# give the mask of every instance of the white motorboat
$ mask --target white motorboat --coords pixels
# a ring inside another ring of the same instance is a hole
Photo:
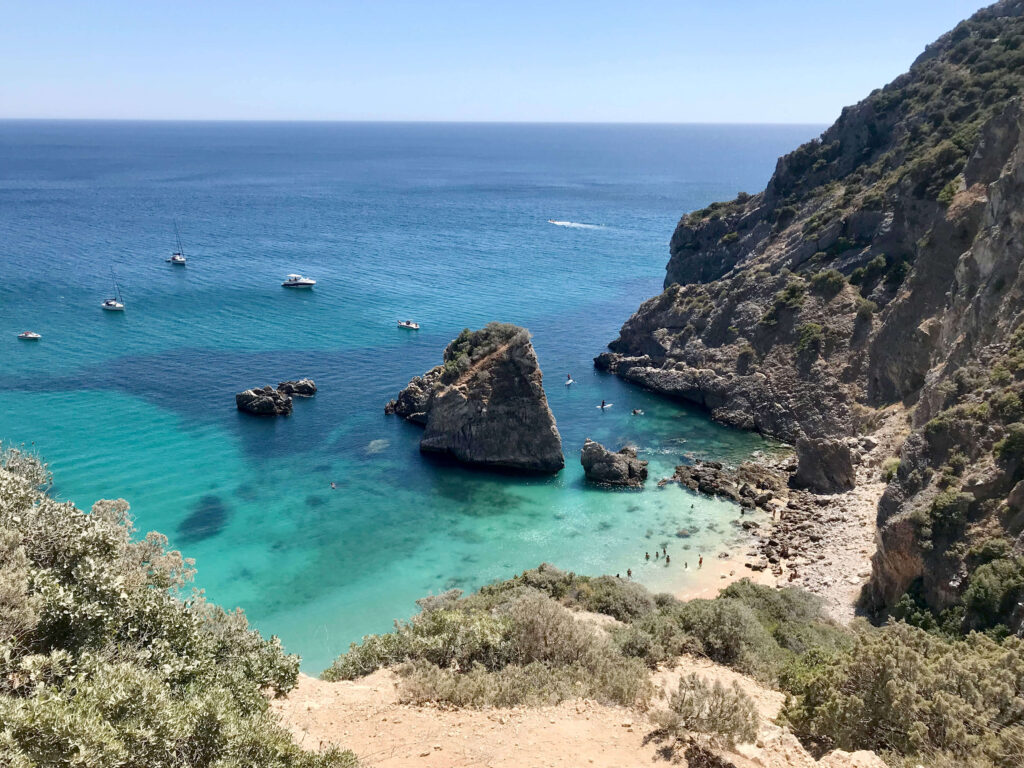
[[[419,324],[411,320],[406,320],[404,321],[400,320],[397,324],[399,328],[404,328],[414,330],[419,330],[420,327]]]
[[[104,300],[101,305],[101,309],[108,311],[124,311],[125,306],[119,290],[119,287],[114,276],[113,270],[111,268],[111,274],[113,283],[115,290],[115,297]]]
[[[283,287],[296,288],[311,288],[316,285],[316,280],[304,277],[298,274],[288,274],[286,279],[282,284]]]
[[[174,223],[177,249],[166,261],[175,265],[186,265],[187,261],[186,257],[185,257],[176,222]]]
[[[24,340],[35,341],[41,339],[41,335],[35,332],[29,331],[25,331],[18,334],[18,339]]]

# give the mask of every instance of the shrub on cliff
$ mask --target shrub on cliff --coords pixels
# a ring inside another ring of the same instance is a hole
[[[813,291],[828,298],[833,297],[839,293],[845,285],[846,281],[843,275],[838,270],[832,269],[827,269],[814,274],[811,279],[811,287]]]
[[[166,547],[166,538],[154,533],[135,540],[126,502],[97,502],[90,515],[50,498],[41,489],[50,483],[47,469],[32,457],[10,449],[0,453],[0,765],[109,766],[148,768],[152,766],[352,766],[353,755],[334,750],[316,755],[299,749],[270,713],[266,694],[281,695],[296,685],[298,658],[284,654],[276,638],[266,640],[249,628],[241,612],[229,614],[195,594],[184,597],[180,594],[192,575],[191,563]]]
[[[643,663],[623,655],[603,633],[576,619],[572,613],[549,596],[529,587],[519,585],[463,599],[432,610],[429,606],[390,634],[366,636],[360,644],[354,644],[322,674],[325,680],[353,679],[383,667],[395,666],[404,679],[403,697],[410,702],[435,701],[457,705],[508,706],[520,704],[550,704],[579,695],[612,704],[631,705],[646,702],[651,690]]]
[[[711,746],[731,748],[738,743],[751,743],[757,736],[759,718],[753,701],[739,686],[735,681],[727,688],[717,679],[711,686],[696,674],[690,674],[680,680],[676,690],[671,693],[668,709],[655,712],[654,719],[662,729],[677,738],[691,738],[696,733]]]
[[[1024,638],[1009,638],[1000,643],[977,633],[960,640],[944,639],[902,623],[859,633],[854,647],[831,654],[806,657],[802,669],[792,672],[785,682],[792,697],[783,714],[799,736],[825,748],[868,749],[916,758],[926,764],[949,764],[1006,768],[1024,765]]]

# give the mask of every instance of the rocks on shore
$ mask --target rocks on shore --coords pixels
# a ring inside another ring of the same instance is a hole
[[[693,464],[677,466],[673,477],[662,482],[677,482],[692,490],[706,495],[723,497],[748,508],[758,507],[767,509],[770,503],[785,483],[783,470],[755,462],[745,462],[735,469],[727,468],[720,462],[697,460]]]
[[[236,406],[238,410],[257,415],[290,415],[293,410],[293,396],[300,397],[311,397],[317,393],[317,387],[313,380],[308,378],[281,382],[276,390],[268,385],[261,388],[252,388],[236,394]]]
[[[599,443],[587,438],[581,451],[581,462],[587,479],[593,482],[610,485],[636,487],[642,486],[648,475],[647,461],[638,460],[636,449],[629,446],[623,447],[617,452],[612,452]]]
[[[797,467],[791,483],[796,487],[803,488],[820,493],[836,493],[852,489],[856,482],[853,452],[848,444],[841,440],[825,438],[811,438],[801,437],[796,444]]]
[[[527,330],[510,324],[491,323],[477,331],[464,330],[444,351],[443,364],[414,379],[384,410],[425,427],[420,443],[421,451],[447,454],[466,464],[528,472],[555,473],[564,467],[561,439],[542,385],[542,374]]]
[[[266,415],[270,416],[283,415],[291,415],[293,408],[293,402],[291,397],[267,385],[261,388],[251,388],[235,395],[237,410],[257,415]]]
[[[314,381],[308,378],[286,381],[279,383],[277,389],[283,394],[295,397],[313,397],[317,392],[317,387]]]

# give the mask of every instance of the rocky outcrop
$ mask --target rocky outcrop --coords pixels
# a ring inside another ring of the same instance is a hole
[[[1024,468],[1000,442],[1024,431],[1024,365],[1024,273],[1020,268],[1020,244],[1024,239],[1024,72],[1002,41],[1024,39],[1024,0],[1004,0],[984,9],[933,44],[905,74],[844,112],[822,136],[780,159],[766,190],[685,215],[672,235],[664,291],[641,306],[594,364],[640,386],[703,406],[719,421],[804,444],[796,483],[818,490],[841,491],[853,483],[852,461],[844,441],[870,431],[884,408],[908,405],[913,433],[901,453],[901,465],[879,507],[879,543],[872,585],[875,608],[889,607],[910,587],[930,608],[941,609],[959,601],[985,559],[967,552],[989,552],[1013,569],[1024,551],[1023,512],[1014,512],[1011,490],[1024,479]],[[966,617],[965,626],[996,620],[1024,632],[1006,610],[998,618]]]
[[[292,414],[293,402],[291,397],[267,385],[261,388],[249,389],[235,395],[237,410],[257,415],[264,415],[271,416]]]
[[[593,482],[608,485],[640,487],[648,477],[647,461],[638,460],[636,448],[625,446],[617,452],[612,452],[599,443],[587,438],[581,451],[581,462],[587,479]]]
[[[818,438],[799,438],[796,444],[797,468],[791,482],[795,487],[807,489],[819,493],[836,493],[852,489],[856,481],[854,462],[854,453],[845,441],[836,439]]]
[[[693,464],[677,466],[671,479],[662,482],[677,482],[693,491],[712,496],[722,497],[748,508],[758,507],[767,509],[770,503],[785,485],[785,473],[778,468],[755,462],[745,462],[737,468],[727,468],[720,462],[697,459]]]
[[[304,378],[299,380],[292,380],[279,383],[277,388],[282,394],[295,397],[313,397],[317,392],[317,387],[313,380],[308,378]]]
[[[542,374],[527,330],[513,325],[492,323],[477,332],[465,331],[444,350],[444,363],[412,381],[385,409],[425,428],[419,445],[422,452],[447,454],[462,462],[479,466],[540,473],[555,473],[564,467],[560,436],[542,385]]]

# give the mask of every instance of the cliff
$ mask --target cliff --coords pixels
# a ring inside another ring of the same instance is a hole
[[[640,385],[705,406],[717,420],[792,441],[844,438],[872,432],[881,409],[898,402],[909,407],[913,430],[901,452],[901,462],[878,508],[879,542],[870,594],[875,607],[891,608],[909,591],[903,604],[943,611],[962,628],[1024,625],[1024,486],[1020,486],[1024,436],[1024,282],[1019,269],[1024,238],[1024,111],[1018,96],[1024,87],[1024,1],[1005,0],[979,12],[927,48],[907,73],[848,109],[822,136],[780,159],[766,190],[685,215],[672,236],[664,292],[640,306],[596,364]]]
[[[412,381],[386,409],[426,428],[420,442],[421,451],[448,454],[467,464],[541,473],[555,473],[564,467],[560,436],[542,386],[542,374],[527,330],[513,325],[491,323],[478,331],[464,330],[444,351],[443,364]]]

